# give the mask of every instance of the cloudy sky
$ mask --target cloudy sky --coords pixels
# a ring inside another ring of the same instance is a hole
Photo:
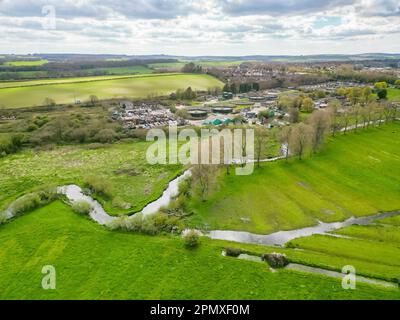
[[[0,53],[95,53],[140,54],[213,55],[289,54],[352,53],[381,52],[400,53],[400,0],[197,0],[23,0],[0,0]]]

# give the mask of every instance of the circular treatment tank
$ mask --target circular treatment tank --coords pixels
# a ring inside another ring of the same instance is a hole
[[[203,118],[207,117],[207,111],[202,109],[192,109],[187,111],[189,115],[193,118]]]
[[[213,107],[212,110],[214,113],[224,114],[227,114],[232,113],[233,109],[232,107],[226,106],[219,106],[217,107]]]

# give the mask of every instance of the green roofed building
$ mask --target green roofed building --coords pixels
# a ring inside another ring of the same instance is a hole
[[[215,125],[221,125],[223,123],[220,119],[216,119],[212,121],[212,124]]]
[[[228,118],[226,119],[222,122],[226,125],[228,125],[235,122],[231,119]]]

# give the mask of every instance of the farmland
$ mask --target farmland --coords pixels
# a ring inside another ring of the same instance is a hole
[[[28,61],[30,60],[20,61],[11,61],[5,62],[5,65],[8,66],[18,67],[25,66],[40,66],[45,64],[49,62],[48,61],[44,59],[39,59],[41,60],[34,60]]]
[[[190,207],[196,213],[191,218],[191,225],[199,227],[206,225],[212,229],[242,230],[263,234],[281,230],[287,230],[316,224],[317,220],[328,222],[343,220],[351,216],[359,216],[373,214],[379,211],[388,211],[400,209],[400,198],[398,189],[400,173],[400,123],[390,125],[370,129],[366,131],[337,136],[319,153],[305,160],[280,161],[263,165],[248,176],[221,175],[218,185],[206,201],[191,199]]]
[[[162,95],[168,94],[179,89],[183,89],[190,86],[194,89],[199,90],[204,90],[214,87],[221,87],[222,83],[218,80],[208,75],[176,74],[165,74],[165,75],[131,76],[118,79],[110,79],[99,81],[92,80],[83,82],[78,78],[74,81],[69,78],[68,83],[61,83],[65,79],[57,80],[46,80],[44,85],[42,80],[27,82],[23,82],[21,87],[16,87],[14,82],[11,88],[9,82],[2,85],[7,86],[7,88],[0,89],[0,104],[1,108],[13,108],[43,105],[43,102],[46,97],[53,99],[56,103],[61,104],[74,103],[76,99],[83,101],[88,100],[90,95],[95,95],[100,99],[108,99],[120,97],[139,98],[144,98],[151,94]],[[53,81],[57,81],[53,84],[49,84]],[[27,86],[30,82],[31,86]]]
[[[399,299],[398,290],[388,289],[363,284],[359,284],[356,290],[343,290],[339,280],[316,275],[310,275],[288,270],[282,270],[274,273],[269,271],[265,265],[221,256],[221,251],[225,243],[202,239],[202,245],[195,250],[187,250],[177,236],[151,236],[109,231],[87,219],[72,212],[70,208],[60,202],[55,203],[26,215],[0,227],[0,241],[3,245],[0,257],[0,299]],[[42,277],[41,268],[49,264],[54,265],[57,271],[57,290],[43,290],[40,285]],[[297,290],[292,290],[295,283]]]

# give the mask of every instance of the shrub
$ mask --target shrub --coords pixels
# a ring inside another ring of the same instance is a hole
[[[21,134],[15,134],[11,135],[5,135],[7,136],[1,138],[0,141],[0,154],[2,153],[7,154],[11,154],[16,152],[21,149],[23,142],[24,136]]]
[[[226,249],[225,247],[225,252],[226,256],[237,257],[244,252],[239,248],[227,247]]]
[[[192,229],[188,229],[183,232],[182,236],[185,246],[189,248],[194,248],[198,246],[200,242],[200,232],[196,230]]]
[[[77,202],[73,202],[72,207],[73,211],[80,214],[84,215],[88,215],[90,212],[92,208],[90,204],[88,202],[84,201],[75,201]]]
[[[97,142],[106,143],[110,143],[114,142],[117,138],[118,135],[117,134],[113,129],[103,129],[97,133],[94,137],[93,140]]]
[[[122,198],[117,196],[112,201],[112,206],[116,208],[123,209],[129,209],[131,208],[131,204],[128,204],[130,203],[124,201]]]
[[[72,129],[67,135],[70,140],[75,141],[80,143],[84,143],[87,139],[88,135],[87,129],[79,127],[81,128]]]
[[[99,177],[91,176],[86,179],[85,184],[91,191],[96,193],[107,198],[112,198],[112,185],[109,181],[102,177]]]
[[[38,191],[30,193],[25,195],[21,197],[11,204],[10,209],[14,216],[17,216],[45,205],[58,198],[58,195],[55,188],[49,188]]]
[[[289,262],[285,254],[277,253],[274,252],[270,254],[263,254],[262,256],[262,260],[266,261],[272,268],[282,268],[289,264]]]
[[[4,212],[0,212],[0,225],[6,222],[7,220],[7,218]]]
[[[163,213],[157,213],[150,215],[144,217],[142,213],[138,213],[131,217],[126,216],[120,217],[115,219],[107,225],[111,230],[115,230],[130,231],[153,235],[158,234],[162,232],[173,232],[180,229],[180,222],[177,218],[169,216]]]

